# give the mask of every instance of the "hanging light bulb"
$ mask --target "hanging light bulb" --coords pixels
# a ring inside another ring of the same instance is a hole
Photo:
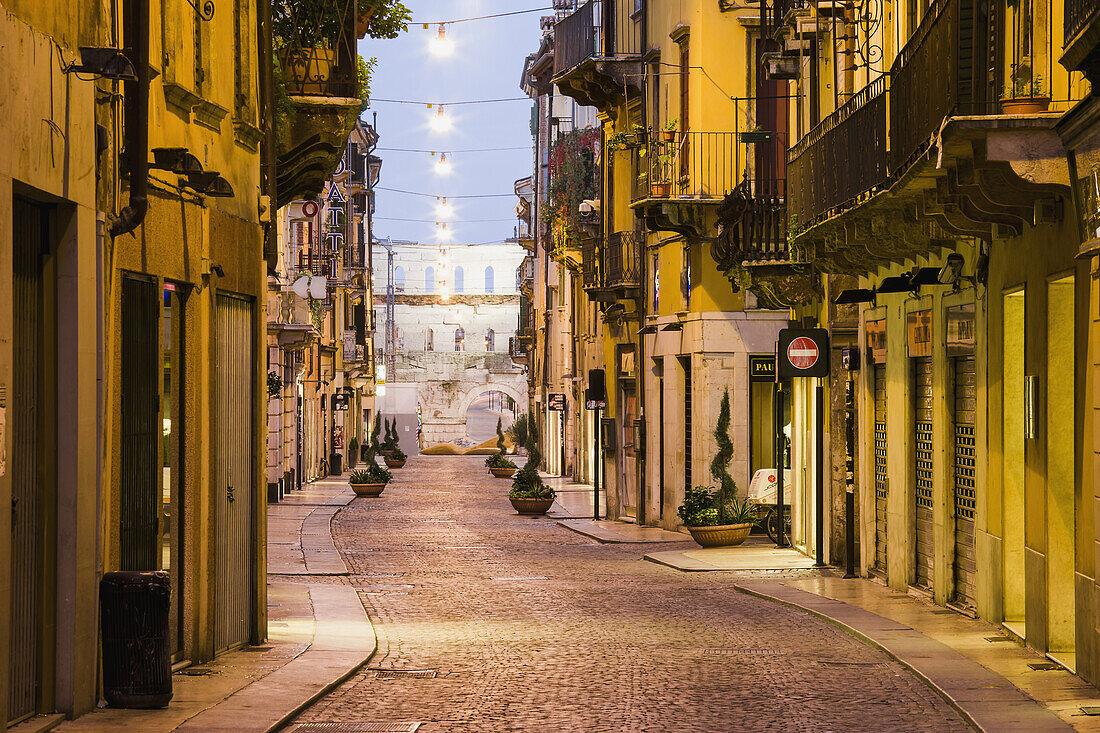
[[[442,105],[436,105],[436,114],[431,117],[430,122],[433,129],[438,132],[444,132],[450,129],[452,123],[450,119],[446,114]]]
[[[441,153],[439,159],[436,164],[436,173],[440,175],[449,175],[451,172],[451,165],[445,153]]]
[[[447,197],[437,197],[437,214],[442,218],[448,217],[452,212],[452,210],[446,198]]]
[[[448,56],[453,52],[453,42],[447,37],[446,32],[445,25],[441,23],[438,27],[437,35],[433,37],[430,43],[430,47],[431,51],[434,55],[443,57]]]

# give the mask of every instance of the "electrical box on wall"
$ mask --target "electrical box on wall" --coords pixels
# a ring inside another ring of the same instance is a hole
[[[601,446],[604,451],[611,452],[617,450],[617,445],[615,427],[615,418],[605,417],[601,419]]]

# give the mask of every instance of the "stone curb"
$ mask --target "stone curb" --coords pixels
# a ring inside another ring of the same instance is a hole
[[[831,623],[884,652],[936,691],[977,730],[987,733],[1000,733],[1046,731],[1051,732],[1075,730],[1055,714],[1028,696],[1006,679],[941,643],[909,627],[852,605],[781,584],[758,582],[735,582],[733,587],[740,592],[800,609]]]

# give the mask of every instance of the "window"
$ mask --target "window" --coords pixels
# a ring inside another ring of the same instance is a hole
[[[429,328],[426,332],[426,351],[434,351],[434,333],[433,329]]]
[[[453,289],[455,293],[460,293],[463,291],[464,283],[464,275],[463,268],[459,266],[455,268],[453,277],[454,287]]]
[[[454,350],[457,352],[465,351],[465,346],[464,341],[465,337],[464,330],[460,325],[455,331],[455,345]]]
[[[433,267],[429,266],[425,272],[425,293],[435,293],[435,271]]]
[[[484,279],[484,289],[486,293],[490,293],[494,292],[494,275],[493,268],[490,266],[485,268]]]
[[[485,350],[488,352],[493,352],[495,349],[495,333],[493,329],[489,329],[486,334],[485,339]]]
[[[405,288],[405,274],[402,267],[398,266],[394,272],[394,290],[397,292],[404,292]]]

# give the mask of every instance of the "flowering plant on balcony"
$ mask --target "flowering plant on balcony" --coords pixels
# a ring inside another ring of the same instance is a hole
[[[597,198],[599,194],[597,172],[598,168],[596,147],[599,140],[599,129],[588,128],[571,131],[563,135],[550,147],[550,168],[549,205],[545,211],[546,223],[556,246],[564,246],[567,241],[578,236],[581,224],[579,206],[583,201]]]

